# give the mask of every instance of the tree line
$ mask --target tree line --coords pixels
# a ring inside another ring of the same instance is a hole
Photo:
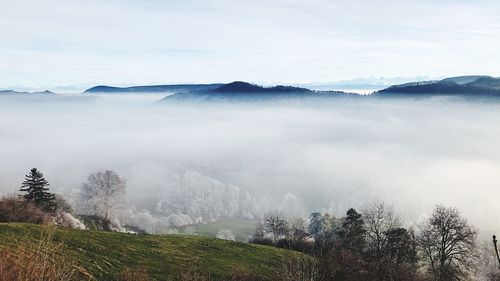
[[[275,246],[303,252],[313,257],[315,261],[313,273],[309,280],[372,280],[376,281],[389,280],[434,280],[438,281],[459,280],[475,280],[480,260],[477,239],[477,230],[463,217],[457,209],[436,205],[430,217],[415,227],[405,227],[401,218],[393,209],[382,202],[374,201],[361,211],[350,208],[343,217],[337,218],[327,213],[312,212],[308,220],[297,218],[286,218],[276,213],[267,214],[259,224],[249,242]],[[493,280],[500,280],[497,272],[493,272]]]

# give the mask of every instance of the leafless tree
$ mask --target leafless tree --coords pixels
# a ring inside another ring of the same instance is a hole
[[[399,228],[401,224],[399,216],[395,212],[392,207],[386,205],[380,201],[372,201],[362,212],[363,218],[365,223],[366,247],[366,253],[368,261],[373,265],[377,280],[384,280],[387,273],[391,265],[389,261],[390,255],[389,256],[391,237],[392,231]]]
[[[290,219],[289,227],[290,231],[289,230],[290,239],[294,241],[303,241],[308,236],[307,229],[307,225],[306,221],[302,218],[292,218],[294,219]]]
[[[91,215],[97,215],[109,220],[113,216],[123,207],[124,202],[125,188],[126,190],[125,180],[120,177],[116,172],[110,170],[106,170],[90,174],[86,182],[82,186],[81,193],[84,212]]]
[[[448,208],[437,205],[430,218],[420,225],[420,234],[418,238],[418,245],[424,262],[428,270],[434,279],[438,281],[459,280],[469,279],[476,266],[477,255],[476,246],[477,231],[469,224],[465,218],[462,218],[458,210],[453,208]]]
[[[288,223],[284,217],[277,213],[270,213],[265,216],[264,221],[264,228],[267,232],[271,234],[274,242],[278,242],[277,241],[288,233]]]

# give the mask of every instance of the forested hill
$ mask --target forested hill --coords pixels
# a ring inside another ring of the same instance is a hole
[[[237,81],[212,89],[179,93],[164,98],[161,102],[194,102],[217,101],[259,101],[300,99],[307,98],[323,98],[359,96],[355,94],[350,94],[339,91],[316,91],[305,88],[279,85],[270,87],[266,87],[245,82]]]
[[[500,78],[496,78],[489,76],[460,76],[434,81],[429,81],[415,82],[392,86],[380,91],[376,92],[374,96],[399,96],[404,95],[408,96],[423,95],[429,96],[432,95],[451,95],[474,96],[496,96],[500,97]]]
[[[125,93],[153,93],[176,92],[191,91],[208,90],[218,88],[224,84],[173,84],[171,85],[161,85],[141,86],[123,87],[101,86],[96,86],[86,90],[84,93],[106,93],[110,94]]]

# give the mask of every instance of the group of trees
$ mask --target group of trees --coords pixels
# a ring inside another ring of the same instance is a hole
[[[62,195],[50,192],[48,180],[44,177],[43,173],[36,168],[32,168],[26,176],[19,190],[22,193],[18,196],[7,196],[0,199],[0,221],[10,222],[15,221],[38,223],[53,223],[68,226],[75,223],[82,224],[76,218],[72,216],[73,210],[72,206],[68,203]],[[79,203],[79,213],[97,217],[109,222],[118,216],[124,204],[125,186],[125,181],[113,171],[107,170],[90,174],[86,182],[82,184]]]
[[[276,214],[266,215],[262,223],[258,225],[250,242],[274,245],[304,252],[313,256],[317,261],[317,275],[313,280],[434,280],[438,281],[459,280],[466,280],[473,275],[477,265],[478,255],[476,245],[477,231],[460,214],[456,209],[437,206],[430,217],[418,226],[416,230],[412,228],[405,228],[401,219],[392,208],[381,202],[374,202],[360,212],[354,209],[349,209],[344,217],[336,218],[328,214],[312,213],[308,222],[302,219],[288,219]]]
[[[431,216],[416,227],[406,227],[399,215],[390,207],[381,202],[375,201],[360,211],[350,208],[342,218],[316,212],[311,214],[308,220],[301,218],[288,218],[276,213],[267,214],[256,229],[251,242],[286,248],[310,254],[316,261],[317,270],[311,270],[316,274],[313,280],[432,280],[441,281],[470,279],[475,273],[480,259],[477,244],[477,231],[462,217],[457,209],[436,206]],[[8,217],[38,223],[44,221],[45,214],[72,213],[72,207],[59,195],[49,192],[49,183],[38,169],[33,168],[25,177],[20,189],[23,193],[20,198],[0,199],[0,221],[8,221]],[[109,221],[117,217],[124,208],[126,183],[115,171],[106,170],[90,174],[82,185],[79,203],[79,212]],[[218,237],[234,240],[234,235],[228,231],[220,231]]]

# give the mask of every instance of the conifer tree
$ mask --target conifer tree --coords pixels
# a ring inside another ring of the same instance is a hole
[[[56,206],[55,201],[55,194],[48,192],[49,188],[46,187],[50,184],[44,177],[42,173],[35,168],[31,169],[29,174],[26,175],[21,187],[20,191],[25,192],[24,198],[32,202],[43,210],[46,211],[54,211]]]
[[[365,245],[365,237],[366,231],[364,225],[365,224],[361,214],[360,214],[354,209],[352,208],[347,211],[346,216],[342,224],[342,229],[339,234],[343,241],[343,246],[347,249],[359,254],[362,253]]]

